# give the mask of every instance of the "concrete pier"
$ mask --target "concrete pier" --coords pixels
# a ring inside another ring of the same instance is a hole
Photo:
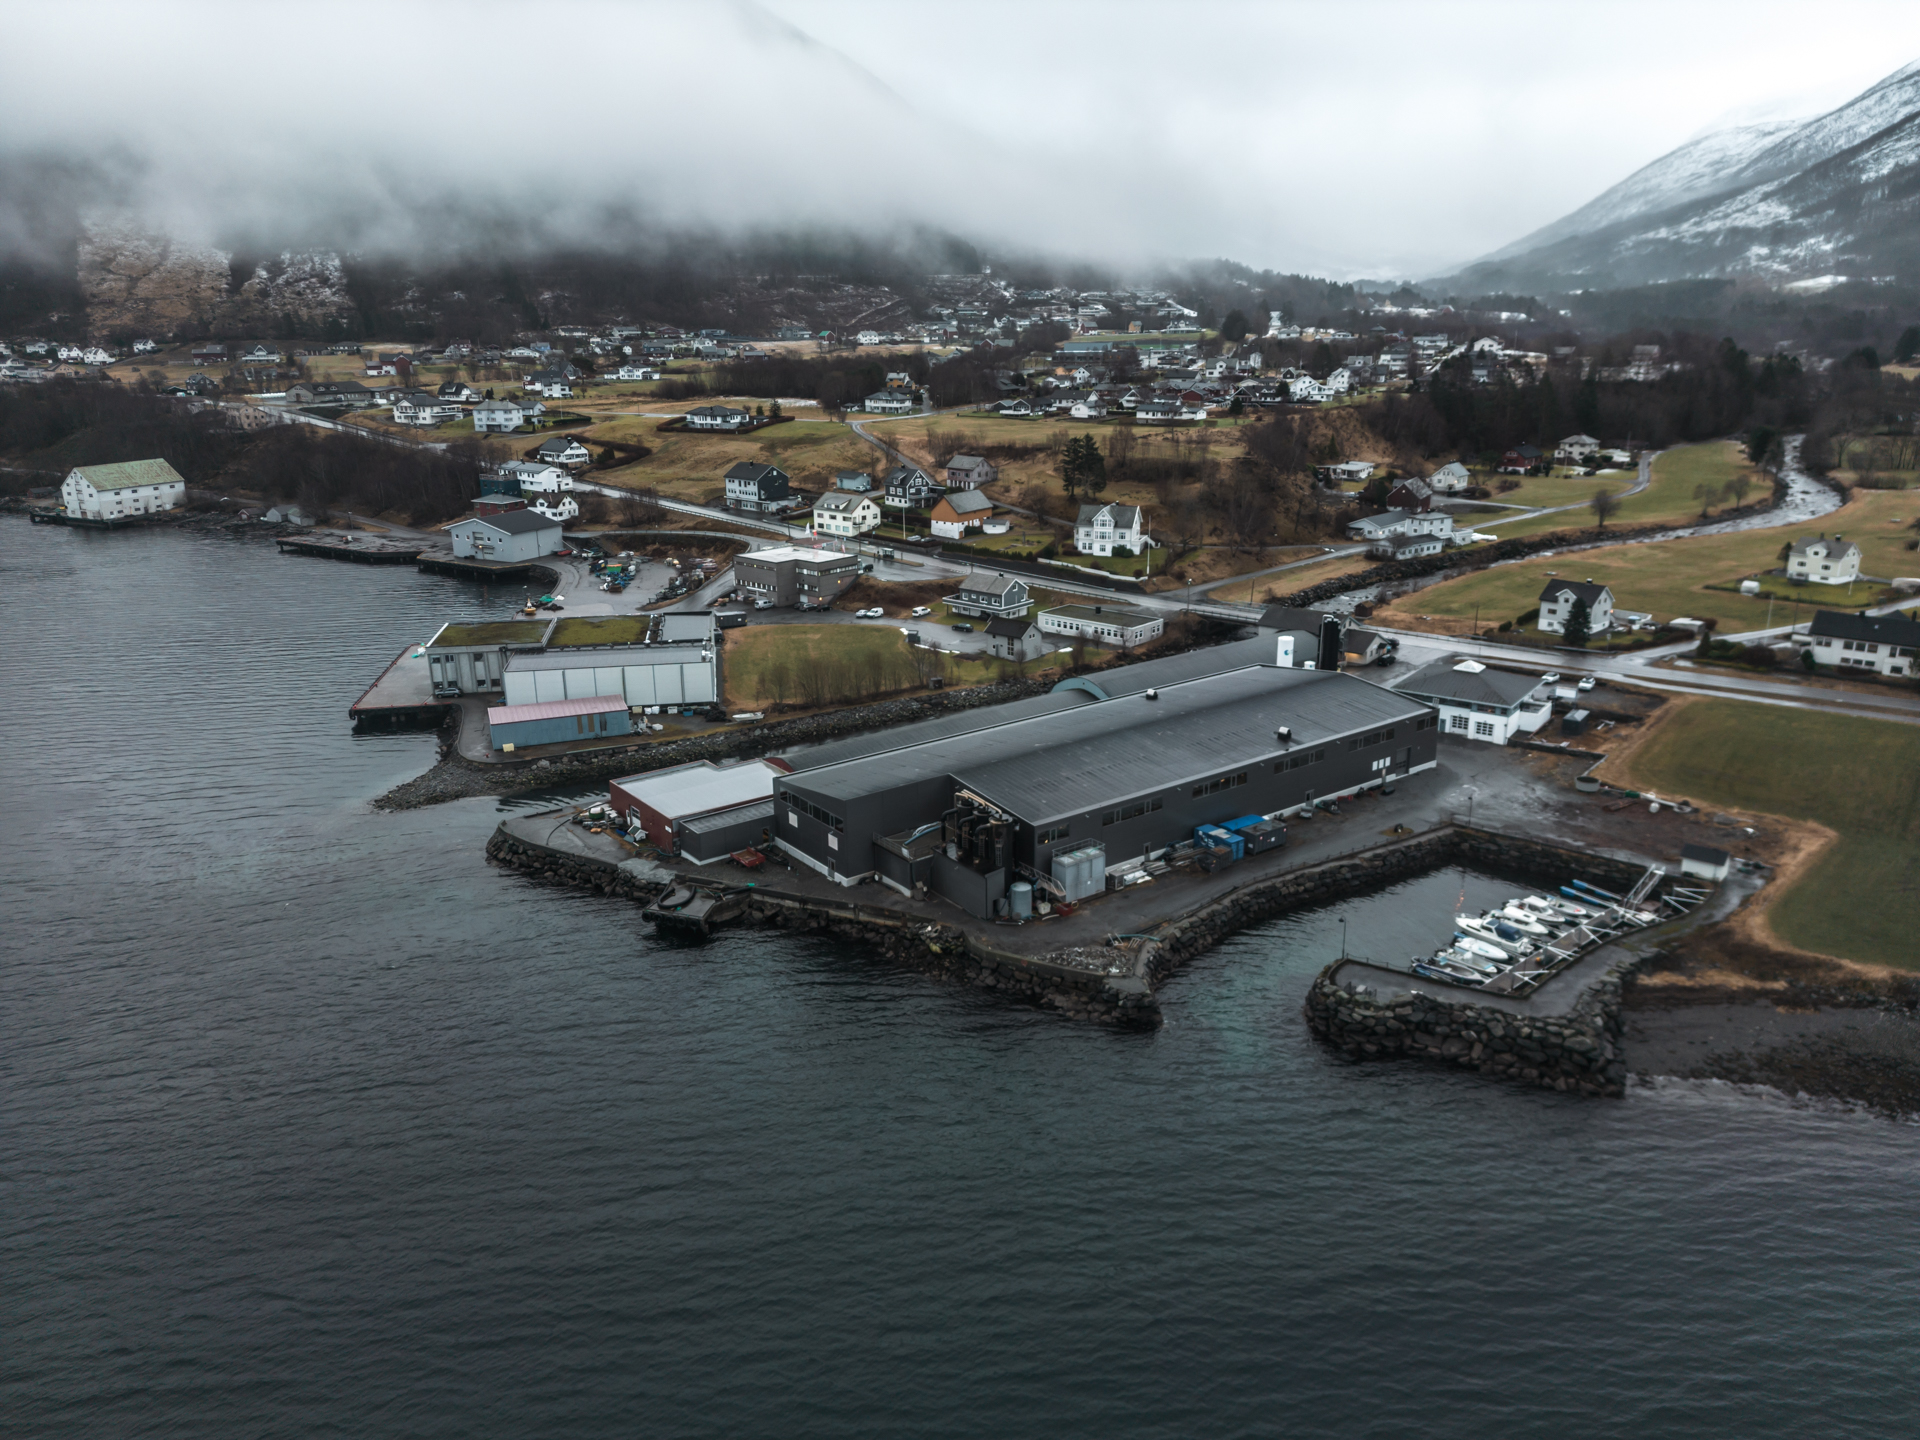
[[[361,541],[339,540],[316,537],[282,537],[275,541],[282,554],[298,554],[365,564],[404,564],[414,562],[421,553],[421,547],[376,540]]]

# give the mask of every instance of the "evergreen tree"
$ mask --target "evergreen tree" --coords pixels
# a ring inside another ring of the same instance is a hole
[[[1920,325],[1910,325],[1901,333],[1894,350],[1894,357],[1897,363],[1909,363],[1920,357]]]
[[[1061,464],[1061,475],[1068,499],[1073,500],[1081,491],[1090,496],[1104,489],[1107,481],[1105,458],[1093,437],[1089,434],[1081,437],[1070,438],[1064,447]]]
[[[1564,631],[1563,644],[1582,649],[1589,641],[1591,630],[1591,614],[1589,604],[1582,598],[1576,598],[1570,610]]]

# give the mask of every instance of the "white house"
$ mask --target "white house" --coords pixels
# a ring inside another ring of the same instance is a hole
[[[1083,420],[1097,420],[1107,418],[1108,408],[1105,401],[1097,395],[1089,395],[1075,400],[1069,407],[1069,413],[1072,418]]]
[[[874,330],[863,330],[856,335],[856,344],[862,346],[874,346],[883,343],[882,333]]]
[[[685,421],[688,428],[710,430],[737,430],[750,423],[752,417],[750,411],[722,406],[703,406],[687,411]]]
[[[460,521],[448,527],[455,557],[508,562],[530,561],[564,548],[559,519],[528,509]]]
[[[866,397],[862,408],[869,413],[903,414],[912,412],[916,407],[911,391],[883,389]]]
[[[398,425],[431,426],[459,417],[462,411],[458,402],[419,392],[411,392],[396,399],[393,408],[393,418]]]
[[[614,378],[625,381],[653,381],[661,378],[661,373],[658,369],[643,363],[630,362],[621,365],[614,373]]]
[[[141,354],[154,353],[158,348],[157,343],[150,339],[143,338],[134,340],[131,348],[134,354]]]
[[[108,520],[172,510],[184,502],[185,482],[167,461],[158,458],[76,468],[70,471],[62,485],[62,504],[68,514],[86,518]]]
[[[95,346],[87,348],[81,352],[80,359],[81,363],[89,365],[103,365],[112,363],[113,357],[110,352],[100,347]]]
[[[1442,466],[1426,477],[1428,486],[1437,493],[1457,493],[1472,487],[1472,476],[1462,463],[1455,461]]]
[[[1605,633],[1611,626],[1614,608],[1614,598],[1607,586],[1593,582],[1552,579],[1540,591],[1537,628],[1545,633],[1564,634],[1575,602],[1582,599],[1588,608],[1588,633],[1596,636]]]
[[[1332,371],[1321,384],[1326,396],[1347,394],[1352,386],[1352,373],[1343,367]]]
[[[1852,670],[1870,670],[1891,676],[1902,676],[1920,673],[1920,622],[1896,613],[1876,616],[1819,611],[1808,628],[1815,662]]]
[[[1291,403],[1318,403],[1330,398],[1332,392],[1320,381],[1310,376],[1300,376],[1287,381]]]
[[[573,391],[567,378],[562,372],[555,370],[542,370],[529,373],[523,380],[523,386],[528,392],[539,394],[549,399],[558,398],[572,398]]]
[[[530,456],[532,460],[550,465],[570,466],[588,463],[590,456],[589,450],[576,436],[554,436],[535,447]]]
[[[1104,605],[1069,605],[1041,611],[1037,617],[1040,628],[1046,634],[1089,639],[1122,649],[1133,649],[1164,634],[1164,617],[1151,612]]]
[[[527,418],[517,402],[502,400],[488,400],[482,402],[473,409],[472,416],[475,431],[482,433],[505,433],[518,430]]]
[[[1495,669],[1474,660],[1446,657],[1432,662],[1393,687],[1398,693],[1435,705],[1441,732],[1454,737],[1505,745],[1512,737],[1538,731],[1551,716],[1551,699],[1540,676]]]
[[[1105,504],[1084,504],[1080,506],[1075,528],[1075,547],[1082,554],[1111,556],[1120,546],[1138,555],[1146,546],[1145,519],[1142,507],[1109,503]]]
[[[1380,514],[1361,518],[1350,523],[1347,534],[1354,540],[1372,542],[1391,535],[1432,535],[1444,539],[1452,534],[1454,517],[1448,512],[1415,512],[1403,510],[1389,510]]]
[[[1858,545],[1837,535],[1828,538],[1823,534],[1816,537],[1800,537],[1790,543],[1786,564],[1786,572],[1789,578],[1823,584],[1847,584],[1859,579],[1861,553]]]
[[[813,527],[816,534],[843,537],[857,536],[878,528],[882,519],[880,507],[867,495],[841,491],[832,491],[824,494],[815,502],[812,512]]]
[[[949,488],[974,489],[994,482],[997,477],[997,469],[982,457],[962,454],[951,457],[945,467],[945,482]]]
[[[557,465],[525,461],[502,464],[497,471],[502,477],[514,483],[520,496],[531,498],[537,496],[557,496],[571,492],[575,488],[571,475]]]
[[[1563,438],[1556,448],[1554,457],[1557,462],[1572,464],[1583,463],[1599,451],[1599,441],[1594,437],[1582,434],[1577,434]]]

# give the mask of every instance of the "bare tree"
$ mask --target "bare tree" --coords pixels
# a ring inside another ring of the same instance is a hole
[[[1599,527],[1604,528],[1611,517],[1617,513],[1621,503],[1616,493],[1602,490],[1595,492],[1590,502],[1590,507],[1596,518]]]

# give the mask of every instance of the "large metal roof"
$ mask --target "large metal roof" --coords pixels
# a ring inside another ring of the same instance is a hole
[[[515,652],[508,654],[505,669],[510,672],[581,669],[626,666],[648,666],[707,663],[708,654],[698,645],[629,645],[582,649],[568,649],[535,653]]]
[[[1421,716],[1428,707],[1352,675],[1258,665],[1161,686],[1152,698],[1142,691],[882,753],[804,771],[796,781],[810,791],[847,801],[945,773],[1035,824],[1271,761],[1295,750]],[[1292,734],[1284,743],[1275,732],[1284,725]]]
[[[1397,683],[1395,688],[1404,694],[1465,704],[1516,705],[1542,687],[1541,676],[1489,668],[1472,661],[1462,661],[1458,655],[1437,660]]]

